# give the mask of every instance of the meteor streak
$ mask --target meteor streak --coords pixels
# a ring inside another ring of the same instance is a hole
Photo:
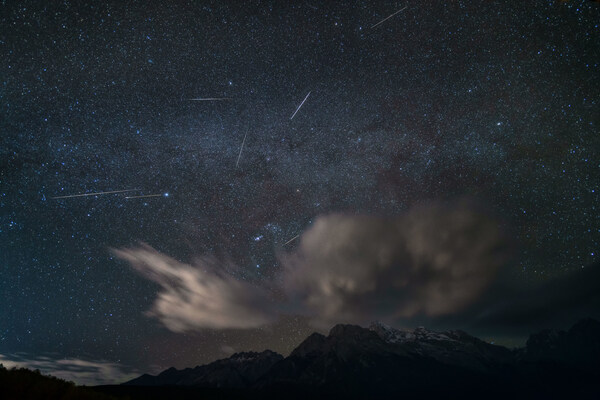
[[[125,197],[125,199],[145,198],[150,197],[161,197],[166,196],[163,194],[150,194],[152,195],[147,195],[129,196]]]
[[[296,236],[289,240],[285,243],[284,244],[283,246],[285,246],[293,241],[299,237],[301,235],[296,235]]]
[[[249,124],[243,140],[238,157],[236,163],[236,167],[237,169],[241,156],[242,152],[246,138],[249,128]]]
[[[304,99],[293,114],[290,119],[291,120],[293,119],[296,114],[300,109],[305,102],[309,96],[311,92],[310,90]]]
[[[220,101],[229,100],[232,98],[228,98],[224,97],[225,98],[196,98],[188,99],[191,101]]]
[[[399,10],[385,18],[372,26],[369,28],[371,29],[377,26],[394,16],[407,8],[407,6],[405,6],[405,7]]]
[[[121,193],[140,190],[138,189],[130,189],[126,190],[106,191],[101,192],[89,193],[71,195],[61,196],[51,197],[51,199],[62,199],[78,197],[92,196],[97,195],[110,194]]]

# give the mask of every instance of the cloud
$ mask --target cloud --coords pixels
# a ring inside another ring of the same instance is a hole
[[[243,329],[256,328],[274,322],[279,316],[290,312],[309,316],[315,324],[324,326],[340,322],[363,323],[374,319],[389,320],[418,316],[437,317],[457,313],[476,301],[494,278],[499,268],[507,261],[508,247],[497,222],[468,203],[456,203],[449,205],[436,204],[415,208],[396,218],[385,218],[372,216],[336,214],[318,217],[312,226],[301,235],[299,247],[295,251],[278,256],[283,267],[280,276],[273,282],[284,282],[275,292],[284,293],[277,302],[262,288],[237,279],[226,271],[227,266],[209,258],[201,258],[191,266],[161,254],[145,244],[136,248],[113,250],[118,257],[129,262],[138,272],[161,286],[149,315],[158,318],[170,331],[181,332],[205,328],[220,329]]]
[[[142,372],[117,363],[105,361],[94,361],[72,358],[57,359],[50,357],[40,357],[32,358],[22,355],[4,355],[0,354],[0,364],[2,364],[7,368],[17,367],[18,368],[38,369],[42,373],[51,375],[67,381],[71,381],[81,385],[95,385],[114,384],[121,383],[139,376]]]
[[[485,330],[486,333],[499,332],[516,333],[524,335],[536,330],[551,327],[560,327],[565,328],[586,317],[600,318],[600,263],[595,263],[586,267],[564,272],[560,275],[542,281],[526,282],[507,282],[507,279],[497,279],[479,302],[461,315],[455,317],[469,323],[475,330]],[[456,323],[450,319],[449,324]]]
[[[183,263],[162,254],[146,245],[135,248],[113,250],[118,257],[129,262],[139,273],[162,286],[155,302],[148,314],[159,319],[167,328],[175,332],[182,332],[204,328],[222,329],[231,328],[256,328],[271,322],[276,318],[267,294],[262,288],[241,281],[222,270],[214,259],[200,258],[192,265]]]
[[[456,203],[452,205],[434,204],[413,209],[399,218],[386,218],[337,214],[321,217],[302,235],[299,247],[294,253],[282,256],[282,261],[285,267],[284,278],[286,293],[297,302],[305,306],[318,324],[330,324],[336,322],[364,322],[374,319],[387,319],[408,318],[420,315],[435,317],[459,312],[476,300],[495,277],[497,270],[507,261],[508,251],[507,241],[495,221],[477,210],[470,203]]]

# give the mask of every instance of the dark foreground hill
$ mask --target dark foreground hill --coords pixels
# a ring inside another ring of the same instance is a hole
[[[114,399],[114,397],[92,390],[88,388],[78,387],[74,384],[54,377],[42,375],[39,371],[33,371],[25,368],[13,369],[6,369],[0,363],[0,398],[4,400],[69,400],[73,399],[90,400],[107,400]]]
[[[336,325],[327,336],[316,333],[309,336],[286,358],[268,350],[261,353],[238,353],[229,358],[198,367],[179,370],[171,368],[156,376],[144,375],[120,386],[98,387],[103,393],[126,394],[134,398],[288,398],[391,398],[398,397],[435,398],[439,397],[486,398],[575,398],[600,399],[600,322],[590,319],[579,322],[566,332],[548,330],[532,335],[523,349],[513,350],[487,343],[461,331],[436,332],[421,328],[410,331],[396,329],[377,323],[367,328],[351,325]]]

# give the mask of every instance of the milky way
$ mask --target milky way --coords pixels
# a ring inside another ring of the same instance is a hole
[[[148,371],[170,366],[193,366],[243,349],[288,351],[313,330],[304,316],[286,315],[263,327],[239,330],[202,329],[186,333],[172,332],[146,314],[160,289],[110,252],[143,243],[186,264],[208,255],[235,267],[229,272],[239,283],[276,289],[282,268],[278,254],[295,249],[301,240],[290,240],[310,228],[319,215],[334,213],[399,216],[422,204],[467,198],[485,208],[514,239],[515,253],[507,274],[519,284],[559,278],[597,262],[599,249],[600,115],[600,7],[596,2],[572,1],[464,1],[376,2],[302,2],[295,4],[253,1],[238,5],[215,2],[139,3],[55,2],[27,5],[7,0],[0,7],[0,355],[20,353],[119,363]],[[99,192],[116,193],[66,198],[62,196]]]

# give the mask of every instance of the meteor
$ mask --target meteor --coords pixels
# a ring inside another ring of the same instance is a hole
[[[218,101],[231,100],[231,98],[228,98],[225,97],[221,98],[196,98],[188,99],[191,101]]]
[[[237,169],[241,156],[242,152],[246,138],[249,128],[249,124],[243,140],[238,157],[236,163],[236,167]]]
[[[311,92],[310,90],[304,99],[293,114],[290,119],[291,120],[293,119],[296,114],[300,109],[305,102],[309,96]]]
[[[62,199],[78,197],[93,196],[97,195],[110,194],[121,193],[133,191],[137,191],[140,189],[127,189],[127,190],[105,191],[102,192],[88,193],[71,195],[51,197],[51,199]]]
[[[289,240],[285,243],[284,244],[283,246],[285,246],[293,241],[299,237],[301,235],[296,235],[296,236]]]
[[[152,195],[147,195],[129,196],[125,197],[125,199],[145,198],[152,197],[168,197],[168,195],[166,194],[150,194]]]
[[[404,11],[407,7],[406,5],[405,7],[397,11],[385,18],[379,22],[370,27],[370,29],[374,28],[384,22],[402,11]]]

